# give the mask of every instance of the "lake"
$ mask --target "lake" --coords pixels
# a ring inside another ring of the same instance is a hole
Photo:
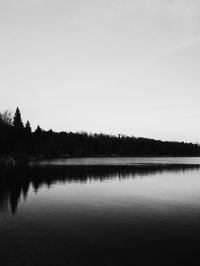
[[[77,159],[45,160],[12,167],[1,167],[0,172],[0,238],[1,242],[0,255],[0,266],[11,266],[53,265],[57,266],[70,265],[100,265],[104,266],[119,265],[181,265],[185,262],[189,265],[197,265],[195,260],[199,259],[200,225],[200,158],[179,158],[163,157],[161,158],[91,158]]]

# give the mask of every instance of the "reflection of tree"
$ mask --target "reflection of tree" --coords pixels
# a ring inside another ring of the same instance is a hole
[[[26,199],[29,188],[30,183],[30,179],[27,177],[25,169],[17,167],[15,167],[8,169],[4,169],[4,171],[1,171],[0,176],[1,176],[0,181],[0,207],[2,210],[2,206],[6,205],[7,207],[9,206],[13,214],[15,214],[17,210],[17,206],[22,196]]]
[[[97,180],[102,182],[109,179],[116,178],[120,179],[133,178],[137,176],[144,177],[149,175],[153,175],[157,173],[167,172],[177,172],[191,170],[196,170],[200,169],[200,166],[196,165],[149,165],[147,166],[54,166],[38,167],[18,166],[10,168],[5,168],[0,170],[0,211],[4,211],[9,209],[14,214],[16,213],[18,204],[22,198],[26,200],[30,186],[32,186],[35,192],[39,191],[41,187],[45,185],[50,188],[54,184],[58,182],[69,183],[73,182],[84,183]]]

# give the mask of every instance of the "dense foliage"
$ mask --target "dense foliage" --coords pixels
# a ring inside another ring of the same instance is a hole
[[[84,132],[80,133],[64,132],[54,132],[51,130],[47,131],[43,130],[38,126],[36,130],[32,132],[29,120],[24,127],[22,120],[20,110],[17,108],[13,119],[10,112],[7,111],[0,114],[0,155],[2,156],[9,155],[14,157],[29,158],[75,157],[102,156],[199,156],[200,152],[200,146],[196,144],[179,142],[165,142],[158,140],[143,138],[139,138],[119,135],[117,136],[101,134],[89,134]]]

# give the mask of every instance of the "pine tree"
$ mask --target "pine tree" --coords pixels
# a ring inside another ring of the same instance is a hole
[[[35,131],[36,134],[41,134],[42,132],[42,130],[39,125],[38,125]]]
[[[17,107],[16,111],[14,115],[13,121],[13,125],[15,128],[20,130],[24,128],[24,127],[21,117],[21,113],[18,107]]]
[[[28,120],[25,125],[25,129],[28,134],[31,134],[32,131],[31,126],[29,120]]]

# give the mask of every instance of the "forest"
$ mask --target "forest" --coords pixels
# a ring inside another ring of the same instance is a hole
[[[51,129],[46,131],[39,126],[33,132],[30,122],[23,123],[20,110],[17,108],[13,116],[11,111],[5,111],[0,113],[0,158],[4,158],[9,157],[23,160],[49,158],[87,157],[118,156],[124,157],[127,156],[200,156],[200,148],[199,144],[179,142],[174,142],[157,140],[139,137],[119,135],[94,134],[83,132],[55,132]]]

